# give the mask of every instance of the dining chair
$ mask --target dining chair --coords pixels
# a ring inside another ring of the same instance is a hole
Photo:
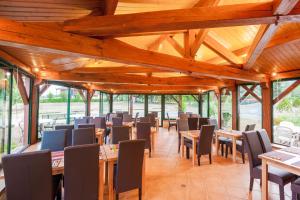
[[[99,144],[84,144],[86,145],[81,145],[69,147],[65,148],[64,155],[64,200],[94,200],[98,199],[99,179]]]
[[[141,139],[145,140],[145,149],[149,149],[149,157],[151,157],[151,136],[150,138],[151,132],[151,123],[147,122],[138,122],[137,125],[136,129],[137,129],[136,131],[137,139]]]
[[[181,143],[181,133],[179,132],[183,131],[187,131],[189,130],[188,121],[189,120],[181,119],[177,119],[176,121],[177,125],[178,139],[178,153],[180,153]],[[185,140],[187,140],[186,137]]]
[[[74,125],[56,125],[55,128],[55,130],[66,130],[66,146],[71,146],[72,144],[72,130],[74,129]]]
[[[2,158],[2,162],[5,180],[6,200],[16,200],[20,199],[29,200],[53,200],[54,198],[55,191],[53,190],[54,186],[52,184],[52,173],[51,154],[50,150],[39,151],[33,152],[16,154],[4,155]]]
[[[123,114],[123,122],[132,122],[132,115],[127,114]]]
[[[121,141],[124,141],[129,140],[129,133],[130,127],[126,126],[113,126],[112,129],[112,144],[117,144]]]
[[[139,120],[139,122],[145,122],[150,123],[150,118],[148,117],[140,117]]]
[[[199,120],[199,129],[201,129],[202,125],[208,125],[208,122],[209,118],[204,118],[200,117]]]
[[[245,128],[245,131],[251,131],[255,130],[255,128],[256,124],[247,124]]]
[[[73,146],[76,145],[90,144],[94,144],[95,142],[95,129],[91,128],[80,128],[78,129],[74,129],[72,135],[73,141],[72,139],[72,144]]]
[[[151,125],[151,127],[156,127],[156,120],[155,113],[151,112],[153,113],[148,114],[147,117],[149,118]]]
[[[82,118],[74,118],[74,127],[77,128],[78,128],[78,125],[81,124],[87,124],[88,123],[86,119]]]
[[[153,114],[156,119],[158,116],[158,112],[157,111],[153,111],[149,114]]]
[[[94,117],[96,118],[92,118],[89,123],[90,124],[94,124],[95,126],[95,128],[102,128],[101,125],[102,127],[101,121],[102,123],[103,118],[105,123],[105,117]]]
[[[123,118],[123,112],[117,112],[116,115],[116,117],[124,119]]]
[[[226,148],[227,141],[228,142],[231,140],[228,138],[224,137],[220,136],[222,137],[218,137],[219,147],[221,147],[221,156],[225,155],[224,154],[224,148]],[[218,130],[218,123],[216,119],[208,119],[208,125],[213,125],[215,126],[215,130]],[[214,135],[215,137],[215,134]]]
[[[142,198],[142,173],[144,158],[145,140],[133,140],[129,141],[123,141],[119,143],[119,148],[117,164],[114,171],[115,173],[114,186],[116,194],[116,200],[120,199],[119,198],[119,194],[128,191],[135,189],[138,189],[139,196],[139,200],[143,199]],[[139,126],[139,123],[136,125]]]
[[[174,126],[175,126],[177,132],[177,125],[176,121],[174,122],[175,121],[171,121],[171,120],[168,113],[167,112],[168,124],[168,131],[170,131],[170,128]]]
[[[291,186],[292,196],[292,200],[297,200],[299,199],[300,191],[300,178],[298,178],[293,182],[292,182]]]
[[[63,130],[45,131],[44,131],[42,135],[43,135],[41,143],[41,150],[48,149],[51,151],[63,151],[66,146],[67,142],[66,143],[67,131],[68,130],[64,129]]]
[[[249,191],[251,192],[253,188],[254,179],[261,179],[262,173],[261,164],[262,160],[258,158],[259,155],[264,153],[264,150],[259,137],[258,133],[255,131],[249,131],[247,132],[243,132],[243,136],[249,160],[250,178],[250,182]],[[270,181],[279,185],[279,188],[280,200],[284,200],[284,187],[285,185],[290,183],[297,178],[296,177],[296,176],[283,170],[269,166],[268,171],[268,181]]]
[[[123,119],[119,117],[115,117],[113,118],[112,119],[112,126],[122,126],[123,124]]]
[[[180,113],[179,115],[179,119],[188,119],[189,115],[188,115],[184,113]]]
[[[213,135],[215,127],[212,125],[204,125],[201,128],[200,132],[199,130],[199,138],[196,146],[197,150],[196,148],[198,163],[199,167],[200,165],[200,159],[202,155],[209,155],[209,162],[211,165],[212,158],[211,160],[212,144]],[[188,159],[189,157],[189,150],[193,148],[192,142],[190,141],[185,141],[185,145],[187,148],[187,152],[186,150],[187,156]]]
[[[117,116],[117,114],[115,113],[110,113],[109,117],[109,121],[112,122],[112,118],[116,118]]]
[[[190,118],[189,116],[188,121],[189,130],[197,130],[198,128],[198,118]]]
[[[135,116],[133,126],[135,127],[138,120],[139,112],[137,112]]]
[[[88,116],[84,116],[83,119],[86,120],[86,123],[91,123],[91,122],[93,118],[94,117]]]
[[[264,153],[272,151],[272,145],[268,135],[265,129],[259,129],[261,130],[257,130],[258,135],[263,148]]]
[[[194,113],[190,114],[190,117],[193,118],[199,118],[199,115],[197,114],[192,114]]]

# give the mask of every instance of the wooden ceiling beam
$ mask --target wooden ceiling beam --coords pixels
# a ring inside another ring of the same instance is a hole
[[[29,95],[27,94],[27,90],[26,90],[24,82],[22,78],[22,74],[17,72],[13,72],[13,75],[15,80],[17,84],[18,90],[22,99],[24,105],[28,105],[29,103]]]
[[[148,77],[140,75],[135,75],[113,74],[81,74],[77,73],[59,72],[42,72],[39,74],[39,78],[44,79],[53,80],[82,82],[109,83],[113,84],[114,83],[140,84],[164,85],[174,85],[197,86],[216,86],[220,87],[232,84],[232,81],[221,81],[217,79],[207,78],[196,78],[187,76],[181,77],[173,77],[163,78],[157,77],[151,76],[153,77]]]
[[[267,24],[261,25],[255,38],[249,50],[249,52],[246,58],[246,61],[244,65],[244,69],[251,69],[254,65],[256,61],[259,57],[263,51],[264,49],[272,38],[278,28],[279,27],[277,23],[273,24]],[[298,2],[300,0],[275,0],[273,3],[273,15],[286,15],[291,12],[291,11],[295,6]]]
[[[93,16],[66,21],[64,25],[64,30],[70,32],[83,34],[91,36],[115,36],[127,34],[134,34],[146,32],[169,31],[188,29],[196,29],[207,28],[224,27],[261,24],[273,24],[279,22],[299,20],[299,10],[290,16],[275,16],[273,13],[273,2],[265,2],[263,3],[241,4],[212,7],[200,7],[184,9],[159,11],[109,16]]]
[[[118,0],[105,0],[104,3],[105,3],[104,14],[107,15],[114,15],[116,8],[117,8]]]
[[[213,38],[211,36],[207,35],[206,36],[204,41],[204,45],[206,46],[221,57],[230,63],[234,65],[241,65],[243,61],[240,57],[236,56],[236,55],[221,44]]]
[[[28,72],[31,72],[32,67],[30,66],[29,66],[22,61],[12,55],[1,49],[0,50],[0,58],[1,58],[7,61],[12,64],[17,66]]]
[[[76,68],[72,70],[71,70],[67,72],[76,73],[88,73],[86,74],[95,73],[100,74],[104,73],[108,73],[112,74],[116,73],[120,74],[121,73],[156,73],[171,72],[171,71],[154,68],[146,67],[138,66],[140,67],[134,66],[121,66],[119,67],[90,67]]]
[[[107,60],[126,64],[139,65],[147,67],[154,67],[160,69],[170,70],[187,74],[191,76],[205,76],[224,79],[234,79],[244,81],[260,82],[265,80],[265,75],[256,73],[234,68],[230,66],[220,66],[178,57],[140,49],[115,39],[110,39],[100,40],[83,36],[68,33],[58,30],[47,29],[47,28],[31,24],[22,23],[4,19],[0,19],[1,28],[0,29],[0,45],[16,47],[18,48],[33,49],[44,52],[79,57],[94,58]]]
[[[271,77],[271,79],[272,81],[284,79],[296,78],[300,77],[300,70],[295,70],[291,71],[278,73],[274,76]]]
[[[159,46],[167,39],[168,35],[164,34],[165,35],[160,35],[156,40],[149,45],[147,49],[151,51],[157,51],[159,50]]]
[[[183,47],[172,37],[174,36],[169,35],[166,39],[173,48],[183,57],[185,56],[185,52]]]

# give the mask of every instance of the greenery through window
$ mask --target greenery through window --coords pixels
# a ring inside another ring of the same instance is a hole
[[[70,123],[72,124],[74,120],[74,118],[80,118],[86,116],[86,102],[85,104],[87,97],[87,91],[85,90],[73,88],[71,88],[70,91]]]
[[[114,94],[113,97],[113,111],[114,113],[119,112],[129,112],[129,95],[125,94]]]
[[[232,129],[232,92],[225,88],[223,90],[222,88],[221,95],[221,128],[226,129]]]
[[[131,97],[131,101],[132,99],[130,107],[131,109],[130,113],[131,113],[134,118],[137,112],[138,114],[139,112],[138,116],[140,117],[144,117],[144,111],[145,95],[140,95],[136,94],[138,95],[130,95]]]
[[[208,117],[208,93],[203,93],[202,96],[202,117]]]
[[[93,96],[91,100],[90,115],[93,117],[98,117],[100,113],[100,93],[99,91],[95,91]]]

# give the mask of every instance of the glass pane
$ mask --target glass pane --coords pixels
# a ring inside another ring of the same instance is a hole
[[[95,91],[95,92],[91,100],[91,108],[90,113],[92,117],[98,117],[100,113],[100,93],[99,91]]]
[[[68,92],[68,88],[66,87],[55,85],[51,85],[45,86],[45,84],[44,84],[40,86],[40,92],[43,92],[40,96],[39,109],[39,130],[40,132],[44,130],[52,130],[55,124],[66,124],[67,122],[67,112]],[[44,91],[44,87],[50,87],[45,90]]]
[[[198,114],[199,112],[199,105],[198,100],[197,102],[198,96],[196,95],[182,95],[183,111],[185,112],[189,112],[194,114]]]
[[[171,119],[175,119],[178,118],[178,111],[183,109],[180,109],[180,105],[182,105],[182,96],[180,95],[165,95],[165,118],[167,118],[167,112]]]
[[[139,113],[138,117],[143,117],[145,113],[144,114],[145,95],[132,95],[132,116],[135,117],[136,113]]]
[[[158,117],[160,120],[161,123],[161,95],[149,95],[148,98],[148,111],[149,113],[154,112],[158,112]]]
[[[1,69],[0,70],[0,117],[0,164],[2,161],[2,155],[7,154],[8,138],[8,116],[9,98],[9,90],[10,86],[9,85],[10,73],[5,70]]]
[[[109,94],[103,93],[101,93],[101,96],[100,101],[103,101],[101,102],[100,103],[100,114],[105,114],[109,113]]]
[[[255,97],[248,93],[247,98],[243,95],[247,94],[246,90],[241,86],[239,86],[239,130],[245,130],[246,125],[249,124],[256,124],[255,130],[256,129],[260,129],[262,124],[262,106],[260,101],[258,101]],[[261,98],[261,87],[257,85],[254,91],[256,95],[260,98]],[[253,85],[246,85],[246,87],[250,89]]]
[[[74,121],[74,118],[78,118],[86,116],[86,106],[85,102],[87,94],[86,90],[79,89],[73,88],[71,88],[70,91],[71,98],[70,99],[70,121],[71,125]]]
[[[232,129],[232,95],[231,91],[227,90],[228,89],[223,89],[221,95],[221,120],[222,118],[221,124],[221,128],[226,129]]]
[[[25,124],[24,122],[28,120],[28,113],[29,105],[24,105],[18,86],[18,83],[20,77],[22,82],[23,80],[23,84],[28,91],[29,91],[30,87],[30,80],[29,78],[25,76],[17,77],[14,76],[13,82],[13,86],[12,107],[12,122],[11,143],[11,151],[12,153],[17,152],[19,152],[22,148],[23,147],[28,144],[28,128],[27,126],[25,130]],[[18,74],[15,76],[19,76]],[[25,115],[25,111],[26,109],[26,113]]]
[[[215,119],[218,120],[218,101],[217,96],[216,96],[214,91],[210,91],[209,94],[209,118]]]
[[[202,96],[202,117],[208,117],[208,95],[207,93],[203,93]]]
[[[113,96],[113,111],[114,113],[119,112],[129,112],[129,100],[128,95],[122,95],[116,94],[114,95]]]
[[[289,146],[295,146],[300,147],[300,118],[299,114],[300,108],[300,87],[298,86],[287,95],[273,106],[273,142],[276,143]],[[291,85],[296,81],[282,81],[278,82],[273,82],[273,93],[275,97],[276,97],[284,91]]]

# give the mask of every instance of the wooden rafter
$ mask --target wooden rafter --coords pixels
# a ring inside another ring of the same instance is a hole
[[[46,84],[44,85],[40,88],[39,95],[40,96],[42,96],[48,89],[51,85],[50,84]]]
[[[107,73],[111,74],[116,73],[120,74],[121,73],[155,73],[170,72],[170,70],[163,70],[155,68],[146,67],[138,66],[123,66],[119,67],[92,67],[76,68],[68,72],[75,73],[95,73],[100,74]]]
[[[246,61],[244,67],[245,69],[249,69],[253,67],[256,61],[263,51],[264,49],[272,38],[278,28],[279,27],[277,23],[273,24],[267,24],[261,25],[255,38],[253,43],[250,48],[249,52],[246,58]],[[273,15],[286,15],[291,12],[291,11],[295,6],[298,2],[300,0],[275,0],[273,4]]]
[[[174,49],[183,57],[185,56],[185,52],[183,48],[173,37],[174,36],[170,36],[170,35],[166,38],[167,40]]]
[[[164,35],[159,36],[156,40],[149,45],[147,49],[151,51],[157,51],[159,50],[159,46],[161,45],[163,41],[165,41],[168,36],[169,35],[164,34]]]
[[[31,66],[29,66],[22,61],[13,56],[5,51],[1,49],[0,50],[0,58],[2,58],[7,61],[14,65],[15,65],[25,70],[26,71],[31,72]]]
[[[298,80],[296,81],[287,88],[281,93],[273,100],[273,105],[274,105],[286,96],[292,91],[300,84],[300,80]]]
[[[85,103],[87,103],[87,98],[85,96],[83,92],[83,90],[79,89],[77,90],[79,94],[84,102]]]
[[[245,91],[247,92],[240,98],[240,102],[241,102],[247,98],[250,94],[249,91]],[[258,86],[256,85],[252,85],[250,89],[251,91],[255,91],[253,90]]]
[[[246,85],[242,85],[242,86],[248,93],[249,91],[249,95],[250,93],[257,101],[262,102],[262,100],[258,95],[253,92],[255,91],[250,90]]]
[[[22,78],[22,74],[17,72],[13,72],[14,77],[17,84],[18,89],[24,105],[28,105],[29,103],[29,94],[28,96],[27,91],[25,87],[24,82]]]
[[[118,0],[107,0],[103,1],[105,2],[104,14],[107,15],[114,15],[116,8],[117,8]]]
[[[126,34],[134,34],[146,32],[165,31],[170,31],[188,29],[193,29],[221,27],[262,24],[275,24],[280,18],[280,22],[289,21],[296,21],[298,16],[298,11],[294,12],[293,15],[277,17],[273,13],[273,2],[264,2],[266,3],[261,3],[229,5],[213,7],[199,7],[187,9],[160,11],[139,13],[108,16],[93,16],[72,20],[65,22],[64,30],[67,31],[84,34],[92,36],[120,36]]]
[[[283,72],[279,73],[271,78],[272,81],[276,80],[285,79],[292,78],[296,78],[300,77],[300,70],[292,70],[294,71]]]
[[[40,51],[49,53],[56,53],[64,55],[79,57],[96,58],[104,59],[122,63],[140,65],[147,67],[152,67],[180,72],[182,72],[191,76],[206,76],[220,78],[235,79],[245,81],[252,81],[257,82],[264,81],[265,77],[263,74],[251,73],[250,72],[228,66],[220,66],[192,60],[140,49],[115,39],[100,40],[83,36],[66,33],[62,31],[49,29],[44,27],[31,24],[25,24],[9,20],[1,19],[0,23],[3,24],[0,31],[0,44],[3,45]]]

